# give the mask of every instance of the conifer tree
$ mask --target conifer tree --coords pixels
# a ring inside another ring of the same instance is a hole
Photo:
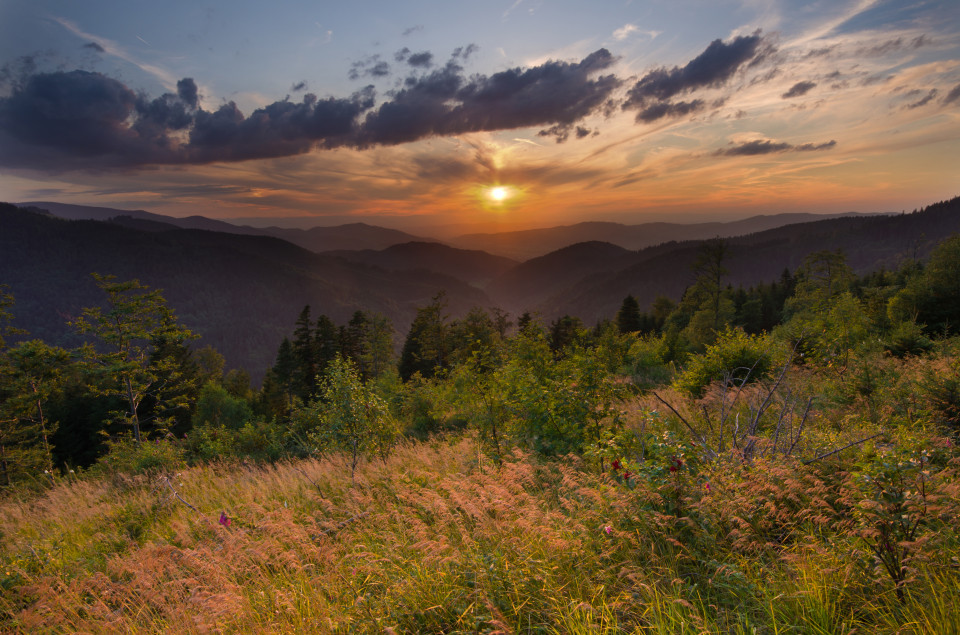
[[[99,385],[101,393],[120,396],[125,402],[127,411],[123,418],[132,428],[135,440],[139,444],[142,440],[142,404],[147,397],[162,400],[160,391],[175,388],[167,384],[183,380],[174,367],[178,361],[172,356],[153,356],[157,342],[183,342],[196,336],[178,323],[159,290],[150,291],[137,280],[116,283],[115,277],[92,274],[98,286],[107,296],[107,308],[96,307],[83,309],[82,316],[73,324],[79,332],[93,334],[97,345],[89,344],[83,348],[83,354],[93,371],[100,379]]]
[[[621,334],[642,331],[641,314],[637,299],[633,295],[629,295],[624,298],[620,309],[617,314],[617,324]]]

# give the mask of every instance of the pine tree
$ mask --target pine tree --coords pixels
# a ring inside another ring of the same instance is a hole
[[[310,306],[306,305],[302,310],[295,324],[294,337],[292,344],[292,349],[294,362],[291,382],[294,394],[304,401],[309,401],[316,395],[318,371],[318,356],[310,314]]]
[[[620,309],[617,314],[617,323],[619,330],[622,334],[637,332],[643,330],[639,305],[636,298],[632,295],[629,295],[624,298]]]

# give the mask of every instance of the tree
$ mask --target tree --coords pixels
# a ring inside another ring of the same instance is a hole
[[[832,302],[842,293],[848,291],[854,278],[852,270],[847,263],[843,253],[839,250],[815,252],[807,256],[797,272],[793,296],[786,301],[785,312],[789,317],[804,312],[815,313],[827,310]]]
[[[10,326],[14,316],[8,309],[14,305],[14,296],[6,291],[7,287],[0,284],[0,352],[7,348],[8,344],[6,338],[16,335],[21,335],[26,334],[26,331]]]
[[[318,360],[317,350],[310,315],[310,305],[305,305],[296,322],[292,343],[293,367],[291,378],[293,393],[306,402],[315,396],[317,390]]]
[[[363,365],[369,378],[375,379],[381,376],[390,366],[395,355],[394,348],[394,329],[388,317],[381,313],[368,314],[368,326],[362,352]]]
[[[944,241],[934,250],[928,263],[921,273],[912,277],[904,288],[889,301],[888,310],[889,317],[897,322],[915,319],[918,323],[925,324],[930,332],[956,332],[960,324],[960,234],[955,234]]]
[[[396,423],[390,414],[387,403],[374,393],[372,388],[364,384],[355,365],[348,359],[337,357],[330,365],[321,385],[322,401],[309,406],[307,416],[314,419],[316,426],[309,436],[322,448],[345,450],[350,453],[351,476],[353,474],[361,456],[366,453],[385,458],[392,446],[398,432]]]
[[[93,334],[100,347],[88,343],[83,349],[84,357],[101,379],[101,389],[104,394],[117,394],[125,400],[127,409],[124,419],[132,427],[135,440],[139,444],[142,440],[141,405],[147,397],[162,399],[161,391],[174,388],[166,384],[180,380],[174,368],[178,360],[169,356],[153,357],[157,342],[166,341],[182,342],[195,337],[190,331],[176,322],[174,315],[159,290],[150,291],[137,280],[116,283],[115,277],[92,274],[98,286],[107,296],[107,308],[96,307],[83,309],[82,316],[73,324],[79,332]]]
[[[50,473],[53,469],[53,454],[50,438],[56,430],[56,423],[50,420],[47,410],[48,402],[64,383],[64,372],[70,361],[70,354],[62,348],[50,346],[40,340],[30,340],[4,352],[0,367],[0,453],[0,466],[5,484],[11,485],[11,474],[18,470],[29,470],[32,465],[41,465]]]
[[[619,330],[622,334],[642,331],[641,315],[640,308],[636,298],[632,295],[628,295],[624,299],[616,317]]]
[[[556,357],[563,356],[565,349],[566,349],[583,338],[583,334],[584,326],[580,318],[567,315],[564,315],[551,323],[549,332],[550,342],[550,347]]]
[[[430,304],[419,309],[407,335],[398,368],[401,379],[407,381],[418,371],[424,378],[431,378],[438,372],[449,367],[448,333],[449,327],[445,313],[446,305],[445,293],[441,292],[435,296]]]
[[[729,246],[724,240],[716,239],[702,243],[694,267],[696,278],[694,283],[685,293],[679,308],[689,316],[682,333],[692,345],[701,347],[713,342],[722,328],[734,318],[735,307],[723,282],[728,271],[724,265],[729,253]]]

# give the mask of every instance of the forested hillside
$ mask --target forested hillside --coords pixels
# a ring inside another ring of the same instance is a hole
[[[359,309],[385,313],[400,330],[412,321],[416,308],[444,289],[453,311],[465,312],[472,306],[489,304],[482,291],[448,276],[427,272],[388,271],[315,254],[276,238],[227,234],[197,230],[145,231],[97,221],[68,221],[19,210],[11,205],[0,206],[0,279],[17,298],[16,324],[30,331],[33,336],[70,347],[78,341],[66,324],[84,308],[101,302],[90,273],[110,274],[124,280],[134,278],[163,291],[181,320],[226,357],[228,366],[248,369],[258,381],[273,359],[287,327],[307,303],[343,324]]]

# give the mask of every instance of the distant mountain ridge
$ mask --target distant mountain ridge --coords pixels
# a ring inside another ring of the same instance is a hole
[[[257,381],[273,362],[281,339],[291,331],[302,306],[310,304],[314,315],[325,314],[344,325],[357,310],[380,312],[389,317],[401,341],[419,306],[425,305],[438,293],[445,290],[451,316],[464,314],[473,306],[490,306],[490,300],[481,290],[451,276],[428,271],[394,271],[313,253],[279,238],[188,229],[155,230],[160,223],[145,217],[136,221],[151,224],[150,232],[116,223],[87,220],[69,220],[28,212],[7,204],[0,204],[0,284],[7,284],[16,301],[13,310],[16,325],[28,330],[31,336],[67,346],[79,343],[66,321],[76,318],[83,307],[100,305],[104,300],[90,273],[112,274],[123,280],[137,278],[152,288],[160,288],[181,322],[202,336],[201,345],[210,344],[225,356],[229,366],[247,368]]]
[[[183,229],[194,229],[244,235],[273,236],[318,253],[335,249],[346,250],[384,249],[393,245],[413,241],[434,241],[400,231],[359,222],[329,227],[315,227],[308,230],[276,227],[257,228],[229,223],[196,215],[182,218],[162,215],[140,210],[123,210],[111,208],[48,202],[29,202],[17,204],[21,207],[33,207],[47,210],[56,217],[73,220],[111,221],[119,217],[132,219],[120,222],[133,228],[133,221],[147,221],[166,224]],[[140,223],[136,226],[146,229],[146,225]]]
[[[413,270],[422,269],[444,273],[481,287],[494,278],[519,265],[515,260],[489,254],[484,251],[459,249],[438,243],[415,241],[393,245],[381,250],[341,250],[321,252],[325,255],[343,258],[347,260],[381,267],[390,270]]]
[[[611,222],[585,222],[566,226],[497,233],[480,233],[463,235],[446,241],[455,246],[467,249],[477,249],[523,261],[546,254],[573,244],[593,241],[606,242],[632,251],[671,241],[702,240],[718,237],[724,238],[754,233],[782,226],[841,217],[857,217],[875,215],[850,212],[842,214],[791,213],[774,215],[761,215],[735,221],[686,224],[678,223],[656,222],[631,225]]]

